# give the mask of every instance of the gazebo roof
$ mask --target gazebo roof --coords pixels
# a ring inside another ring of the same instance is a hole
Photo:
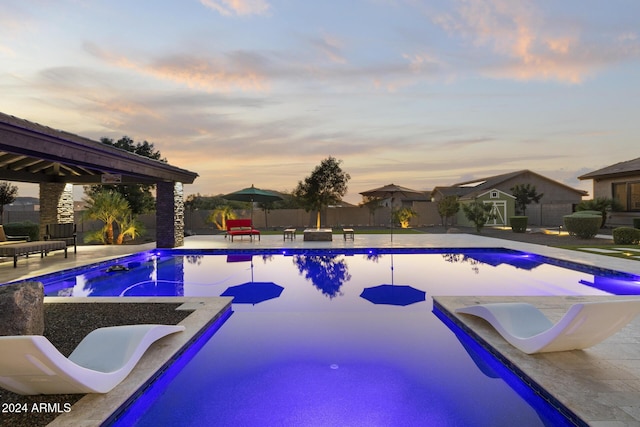
[[[198,175],[193,172],[173,166],[165,162],[148,158],[90,139],[35,123],[0,112],[0,179],[6,180],[37,183],[46,182],[60,182],[78,184],[95,184],[103,182],[103,176],[118,180],[122,183],[140,183],[173,182],[192,183]]]

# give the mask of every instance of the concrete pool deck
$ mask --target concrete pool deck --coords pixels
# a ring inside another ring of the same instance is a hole
[[[617,335],[588,350],[528,356],[511,347],[482,320],[453,315],[459,324],[470,329],[542,387],[589,425],[598,426],[640,426],[640,316]],[[301,239],[283,240],[282,235],[262,236],[261,241],[237,240],[232,243],[221,235],[192,236],[185,239],[184,249],[207,249],[334,248],[371,248],[375,247],[420,248],[470,248],[495,247],[524,251],[578,263],[640,275],[640,261],[615,258],[593,253],[573,251],[546,246],[467,234],[428,234],[394,235],[393,245],[389,235],[356,234],[354,241],[335,238],[329,242],[305,242]],[[0,280],[5,282],[27,278],[155,248],[155,243],[136,246],[80,246],[76,255],[70,253],[68,260],[54,253],[45,258],[33,257],[21,261],[15,270],[9,261],[0,263]],[[533,303],[555,319],[562,315],[570,305],[578,301],[596,298],[626,298],[622,297],[572,297],[518,297]],[[512,300],[516,297],[495,297],[471,296],[458,297],[434,296],[445,312],[451,313],[459,306],[494,300]],[[92,412],[101,407],[103,412],[113,411],[119,406],[109,397],[113,392],[99,399],[95,398],[90,405]],[[73,407],[71,414],[76,414],[74,425],[98,425],[97,418],[85,419],[79,408]],[[139,302],[156,301],[161,298],[143,298]],[[202,303],[216,298],[194,298]],[[220,311],[210,310],[208,315],[213,316]],[[65,421],[59,417],[54,423]]]

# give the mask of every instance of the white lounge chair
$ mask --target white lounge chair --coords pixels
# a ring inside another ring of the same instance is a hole
[[[0,337],[0,386],[6,389],[22,395],[49,394],[107,393],[127,377],[151,344],[167,335],[184,330],[184,326],[174,325],[127,325],[96,329],[87,335],[79,344],[68,358],[59,352],[46,337],[33,335]]]
[[[640,299],[626,300],[578,303],[571,306],[565,315],[554,325],[545,315],[532,305],[527,303],[502,303],[482,304],[456,309],[456,313],[463,313],[480,317],[487,321],[511,344],[527,354],[582,349],[595,345],[617,332],[640,313]]]

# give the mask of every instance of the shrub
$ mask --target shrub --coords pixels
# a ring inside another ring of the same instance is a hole
[[[39,240],[39,224],[34,223],[30,221],[25,221],[23,222],[17,222],[5,224],[3,227],[6,235],[13,236],[29,236],[30,241],[35,241]]]
[[[629,227],[618,227],[613,230],[613,239],[615,244],[628,245],[634,245],[640,243],[640,229],[633,228]]]
[[[633,218],[633,228],[640,229],[640,218]]]
[[[526,216],[514,216],[509,218],[510,223],[512,228],[512,231],[518,233],[522,233],[526,232],[527,225],[528,221],[528,217]]]
[[[493,214],[491,214],[492,207],[490,204],[486,204],[479,200],[475,199],[470,203],[462,205],[463,211],[465,216],[469,221],[475,225],[476,231],[479,234],[486,223],[494,218]]]
[[[392,215],[395,223],[399,224],[401,228],[408,228],[410,220],[414,217],[418,216],[417,212],[409,208],[403,208],[393,212]]]
[[[585,239],[593,238],[598,232],[600,228],[602,217],[598,215],[576,214],[563,216],[565,229],[572,235]]]
[[[577,211],[573,213],[574,217],[576,215],[594,215],[601,216],[603,215],[602,212],[594,210],[584,210],[580,211]]]

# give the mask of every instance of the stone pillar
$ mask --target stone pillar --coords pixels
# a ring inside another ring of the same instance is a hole
[[[158,248],[172,248],[184,245],[184,199],[183,184],[180,182],[158,182],[156,192],[156,244]]]
[[[40,238],[41,240],[46,232],[46,224],[61,223],[74,223],[74,217],[73,190],[73,184],[57,183],[40,183],[39,193],[40,203]]]

